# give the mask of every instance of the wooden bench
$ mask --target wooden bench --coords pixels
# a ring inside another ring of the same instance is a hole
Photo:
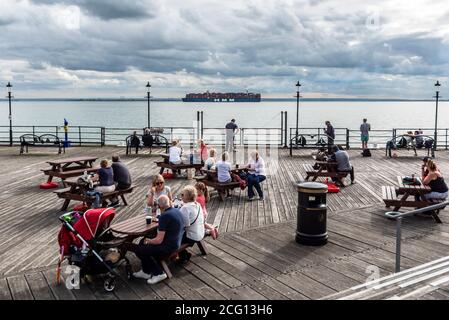
[[[166,152],[168,152],[169,144],[167,138],[163,136],[158,134],[154,134],[142,135],[137,134],[136,136],[139,140],[136,146],[137,140],[133,141],[134,135],[130,135],[125,139],[126,151],[126,155],[131,154],[133,149],[135,150],[135,154],[138,154],[139,149],[148,148],[150,149],[150,155],[152,152],[152,147],[164,147]]]
[[[216,171],[212,170],[204,170],[204,169],[200,171],[205,175],[199,177],[195,177],[195,180],[202,182],[207,186],[212,188],[217,191],[220,201],[224,201],[226,196],[227,192],[235,189],[236,188],[240,188],[240,183],[236,181],[232,181],[227,183],[224,183],[218,182],[217,175]]]
[[[86,170],[88,174],[89,173],[95,173],[98,171],[99,167],[95,167],[93,168],[86,168],[70,170],[61,172],[62,171],[56,171],[51,168],[45,169],[41,169],[45,175],[48,175],[54,177],[58,177],[64,180],[68,178],[82,176]],[[63,182],[65,185],[64,181]]]
[[[24,152],[28,153],[28,147],[54,147],[58,148],[58,154],[62,154],[62,150],[65,154],[65,147],[63,143],[56,135],[48,134],[44,134],[39,136],[34,134],[25,134],[20,137],[20,154],[23,154]]]
[[[179,249],[168,256],[164,256],[159,259],[159,261],[165,273],[167,274],[168,278],[172,278],[173,276],[170,270],[169,266],[172,262],[176,261],[176,259],[181,251],[187,250],[189,247],[193,247],[193,245],[189,244],[182,244]],[[198,247],[201,253],[201,255],[207,255],[207,252],[206,247],[203,241],[202,240],[194,243],[198,246]]]
[[[382,186],[382,198],[387,208],[390,207],[394,207],[394,210],[397,211],[402,207],[424,208],[431,205],[443,202],[443,200],[437,200],[435,199],[430,201],[428,200],[424,200],[416,201],[413,197],[413,200],[408,200],[399,198],[400,194],[398,194],[396,187],[392,186]],[[434,219],[438,223],[443,223],[438,216],[440,210],[436,210],[429,213]]]
[[[319,177],[327,177],[341,179],[345,178],[349,173],[347,172],[336,172],[324,170],[315,169],[311,164],[303,164],[303,167],[306,173],[306,177],[305,180],[307,180],[311,177],[313,177],[312,181],[314,181]]]
[[[89,208],[95,200],[95,196],[88,196],[85,192],[75,193],[73,191],[73,187],[74,186],[54,191],[58,198],[65,199],[64,203],[62,207],[61,211],[66,211],[69,205],[71,200],[80,201],[85,202]],[[130,186],[132,187],[126,189],[120,190],[116,190],[112,192],[104,193],[101,198],[102,202],[102,207],[106,207],[107,205],[106,201],[115,198],[120,197],[125,205],[129,205],[128,204],[124,195],[132,192],[135,186]]]

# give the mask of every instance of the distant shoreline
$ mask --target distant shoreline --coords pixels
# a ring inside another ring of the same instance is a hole
[[[127,102],[143,102],[148,100],[144,98],[127,98],[123,99],[119,98],[18,98],[13,101],[22,101],[63,102],[120,102],[118,101]],[[300,101],[321,102],[429,102],[436,101],[433,99],[380,99],[358,98],[301,98]],[[262,98],[260,102],[296,102],[296,98]],[[150,101],[161,102],[182,102],[181,98],[154,98]],[[231,104],[235,104],[238,102],[225,102]],[[2,98],[1,101],[8,101],[8,99]],[[193,104],[190,102],[186,102],[186,105]],[[449,99],[441,100],[439,101],[449,101]],[[212,104],[217,102],[205,102]],[[251,103],[254,104],[258,103]]]

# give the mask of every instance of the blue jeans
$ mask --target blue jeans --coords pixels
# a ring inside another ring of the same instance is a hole
[[[253,186],[256,190],[260,198],[263,198],[263,191],[261,187],[260,183],[266,180],[266,176],[261,175],[249,174],[247,175],[248,189],[248,196],[249,198],[253,198],[255,194],[253,188]]]
[[[95,200],[92,204],[92,207],[95,208],[100,208],[101,206],[101,199],[103,194],[101,192],[97,191],[88,191],[87,190],[86,195],[91,196],[95,196]]]

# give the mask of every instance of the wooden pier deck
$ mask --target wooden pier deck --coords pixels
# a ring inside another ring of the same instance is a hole
[[[295,184],[305,176],[301,163],[313,163],[309,150],[297,151],[294,157],[288,157],[288,150],[279,150],[279,161],[268,160],[268,166],[279,166],[276,174],[270,174],[263,187],[266,193],[264,201],[247,202],[244,193],[235,192],[233,197],[221,203],[215,195],[208,205],[208,222],[219,225],[221,234],[218,240],[207,239],[209,253],[206,257],[194,256],[188,265],[174,268],[174,278],[152,287],[137,279],[119,285],[113,294],[104,293],[100,282],[83,284],[80,290],[69,290],[55,284],[55,266],[58,251],[57,234],[61,226],[57,219],[62,203],[51,190],[39,190],[38,185],[46,180],[40,169],[46,168],[45,162],[59,157],[53,152],[44,153],[40,150],[19,157],[18,148],[0,147],[0,299],[318,299],[364,282],[377,269],[382,277],[394,271],[395,222],[384,218],[385,207],[381,201],[381,185],[395,185],[397,175],[419,174],[421,161],[405,151],[396,159],[386,158],[383,150],[373,151],[373,158],[362,158],[359,150],[349,151],[356,171],[356,184],[343,189],[339,194],[328,194],[328,221],[329,243],[322,247],[299,246],[294,240],[295,232],[297,196]],[[432,219],[414,217],[403,221],[403,242],[402,267],[407,268],[448,255],[449,251],[449,209],[440,213],[443,224],[436,224]],[[69,148],[63,157],[87,155],[109,158],[115,153],[122,154],[122,160],[130,168],[136,188],[127,198],[129,206],[119,208],[115,221],[120,221],[142,213],[145,193],[158,169],[154,162],[160,158],[156,155],[124,156],[124,148],[115,147],[91,148]],[[437,153],[437,160],[443,172],[449,172],[449,153],[442,151]],[[192,182],[185,179],[176,179],[167,181],[176,195],[184,185]]]

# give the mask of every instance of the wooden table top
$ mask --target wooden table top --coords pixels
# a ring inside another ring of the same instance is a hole
[[[69,158],[47,161],[48,164],[53,165],[61,165],[69,163],[81,162],[88,161],[95,161],[99,158],[97,157],[84,156],[84,157]]]
[[[117,233],[134,236],[143,236],[156,229],[158,225],[157,221],[150,224],[146,223],[145,215],[142,214],[118,223],[112,225],[111,228],[112,231]]]
[[[397,180],[398,184],[400,190],[412,191],[427,192],[431,192],[431,188],[429,186],[419,185],[414,185],[404,184],[403,179],[406,176],[397,176]],[[421,181],[420,177],[419,180],[420,181]]]

